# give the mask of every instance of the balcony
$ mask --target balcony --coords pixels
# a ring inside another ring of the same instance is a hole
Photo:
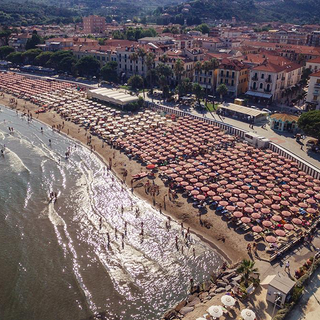
[[[258,79],[258,77],[257,76],[253,76],[251,79],[254,81],[257,81]]]
[[[272,83],[272,79],[270,78],[268,78],[264,81],[267,83]]]
[[[315,83],[314,86],[316,88],[320,88],[320,83]]]

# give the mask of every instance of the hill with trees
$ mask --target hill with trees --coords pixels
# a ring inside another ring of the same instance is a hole
[[[255,22],[278,21],[297,23],[320,23],[320,0],[265,0],[263,1],[251,0],[193,0],[176,6],[164,7],[160,7],[155,10],[153,14],[154,16],[164,20],[164,14],[167,14],[165,20],[167,23],[174,22],[178,19],[182,20],[186,19],[189,25],[188,19],[192,21],[200,18],[202,22],[216,20],[231,20],[232,17],[236,17],[237,21]],[[170,17],[168,20],[168,14]]]

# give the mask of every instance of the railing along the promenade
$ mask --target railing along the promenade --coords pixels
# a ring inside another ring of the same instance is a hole
[[[180,117],[191,117],[219,127],[230,134],[238,136],[243,138],[248,131],[233,126],[214,119],[211,119],[195,115],[191,113],[170,107],[161,105],[158,105],[151,102],[147,102],[148,107],[155,110],[160,110],[167,114],[173,114]],[[268,148],[282,156],[298,163],[298,168],[314,178],[320,180],[320,170],[309,162],[292,153],[288,150],[272,142],[269,142]]]

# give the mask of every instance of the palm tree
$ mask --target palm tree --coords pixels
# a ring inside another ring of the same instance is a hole
[[[142,48],[138,48],[138,57],[140,57],[141,58],[142,68],[144,68],[144,66],[146,54],[145,50]],[[144,74],[142,74],[143,80],[143,96],[145,99],[145,81]]]
[[[243,259],[237,270],[238,273],[242,274],[242,278],[246,287],[248,286],[248,283],[250,279],[251,274],[255,273],[259,270],[253,266],[255,266],[255,262],[251,260]]]
[[[174,67],[174,71],[178,84],[179,87],[181,84],[181,77],[184,71],[184,64],[182,60],[180,59],[178,59],[175,63]],[[180,96],[179,97],[180,99]]]
[[[136,76],[136,62],[138,61],[139,57],[137,53],[135,52],[134,52],[130,55],[130,59],[133,63],[134,61],[134,73]]]
[[[202,66],[203,69],[205,73],[205,80],[206,78],[205,83],[205,106],[207,106],[207,98],[208,94],[207,90],[208,84],[208,80],[207,76],[210,71],[212,70],[212,66],[210,61],[205,61]]]
[[[217,91],[220,95],[220,99],[222,100],[223,96],[227,94],[228,90],[228,89],[225,84],[220,84],[217,89]]]
[[[159,59],[161,62],[166,63],[168,61],[168,57],[165,53],[164,55],[162,55]]]
[[[184,62],[180,59],[178,59],[175,63],[174,67],[174,71],[178,84],[178,86],[181,82],[181,77],[184,71]]]
[[[202,63],[199,61],[197,61],[194,66],[194,68],[197,74],[201,73],[202,69]]]
[[[163,95],[163,99],[165,98],[165,94],[164,90],[167,86],[168,88],[168,79],[171,75],[172,77],[172,70],[169,66],[164,64],[165,63],[160,63],[156,68],[157,73],[159,77],[159,83],[162,89]]]
[[[155,54],[151,52],[149,52],[146,56],[146,64],[148,71],[149,75],[149,79],[151,91],[152,94],[153,92],[153,87],[152,74],[151,69],[153,68],[155,60]]]
[[[200,104],[200,100],[203,96],[203,89],[199,83],[194,83],[193,86],[192,90],[195,95],[198,102],[198,104]]]

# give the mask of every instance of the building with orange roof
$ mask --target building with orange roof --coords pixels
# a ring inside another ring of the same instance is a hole
[[[234,98],[242,94],[246,93],[248,89],[249,79],[249,70],[248,65],[240,61],[236,60],[227,59],[223,59],[217,70],[217,86],[221,84],[225,84],[228,89],[228,95]]]
[[[263,63],[257,66],[253,67],[250,71],[249,86],[249,90],[245,93],[249,96],[266,101],[278,101],[285,97],[285,93],[287,89],[291,88],[298,84],[301,79],[302,71],[302,66],[292,62],[284,64],[276,64],[271,62],[266,59]]]
[[[318,58],[312,59],[306,62],[306,68],[312,70],[310,71],[314,73],[320,70],[320,57],[316,57]]]
[[[307,96],[306,97],[306,101],[309,106],[318,110],[320,109],[320,71],[318,71],[310,75],[310,79]]]

